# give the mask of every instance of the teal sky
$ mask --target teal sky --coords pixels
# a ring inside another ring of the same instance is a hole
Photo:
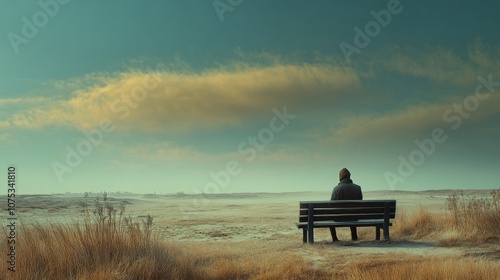
[[[498,35],[500,2],[496,1],[374,1],[223,0],[217,1],[176,0],[112,1],[41,0],[37,1],[3,1],[0,16],[0,160],[5,169],[14,163],[18,171],[18,190],[22,193],[50,193],[96,191],[123,191],[147,193],[328,191],[338,182],[338,171],[345,166],[351,171],[353,180],[365,190],[417,190],[463,188],[498,188],[500,159],[500,39]]]

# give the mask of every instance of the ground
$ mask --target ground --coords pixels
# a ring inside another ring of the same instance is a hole
[[[467,256],[500,259],[500,247],[496,244],[449,247],[438,246],[438,242],[429,239],[413,240],[393,234],[391,241],[375,241],[375,233],[373,228],[359,228],[360,240],[354,242],[350,241],[348,228],[337,229],[341,241],[332,244],[328,229],[315,229],[315,245],[302,244],[302,231],[296,228],[299,201],[327,200],[331,193],[309,192],[300,193],[256,193],[211,195],[206,197],[181,194],[167,195],[109,194],[107,201],[118,211],[120,203],[125,206],[125,215],[139,222],[143,221],[146,215],[152,215],[154,232],[167,242],[206,246],[207,250],[220,250],[224,248],[237,254],[242,251],[251,252],[256,255],[272,252],[295,252],[316,266],[328,265],[332,262],[348,262],[365,258],[380,258],[400,255],[458,257]],[[82,195],[64,194],[66,195],[27,195],[18,197],[17,210],[22,223],[41,222],[74,222],[82,218],[82,203],[86,201],[91,211],[95,198],[99,194],[91,194],[86,198]],[[449,195],[461,191],[440,191],[410,192],[387,191],[365,192],[365,199],[397,199],[397,216],[425,210],[438,215],[446,215],[445,203]],[[489,191],[465,191],[465,195],[487,196]]]

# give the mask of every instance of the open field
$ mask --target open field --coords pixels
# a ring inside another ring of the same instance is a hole
[[[492,190],[462,191],[444,191],[416,192],[365,192],[365,199],[397,199],[397,217],[391,230],[392,241],[374,241],[374,228],[359,228],[360,241],[349,242],[349,229],[337,229],[340,242],[332,243],[327,229],[317,229],[315,233],[316,245],[302,244],[302,232],[294,226],[298,219],[298,201],[303,200],[324,200],[329,198],[330,193],[278,193],[219,194],[210,196],[110,194],[105,202],[100,199],[102,214],[99,219],[94,201],[96,195],[42,195],[20,196],[17,201],[17,213],[21,220],[17,229],[18,239],[18,272],[5,274],[8,265],[2,260],[2,274],[14,279],[23,279],[28,275],[32,277],[87,279],[307,279],[429,279],[433,278],[454,279],[500,279],[500,217],[499,192],[491,194]],[[453,213],[476,215],[476,220],[490,228],[485,232],[462,224]],[[459,195],[455,201],[455,212],[446,210],[452,206],[449,195]],[[68,270],[50,270],[45,266],[64,266]],[[84,215],[83,201],[87,201],[88,216]],[[116,210],[114,218],[106,213],[112,208]],[[153,218],[151,225],[147,223],[147,215]],[[126,208],[120,217],[120,204]],[[6,222],[7,216],[3,210],[1,218]],[[467,196],[476,197],[471,202]],[[125,217],[133,219],[123,222]],[[81,227],[73,226],[79,222]]]

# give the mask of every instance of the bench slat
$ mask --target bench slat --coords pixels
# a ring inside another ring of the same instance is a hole
[[[318,228],[323,227],[329,227],[333,226],[338,227],[348,227],[353,226],[360,227],[379,226],[383,226],[383,220],[379,220],[375,221],[368,221],[348,222],[314,222],[314,227]],[[298,228],[307,228],[307,222],[297,223]],[[389,223],[390,226],[392,226],[392,223]]]
[[[314,209],[314,213],[315,215],[320,214],[318,215],[329,214],[348,214],[369,213],[381,213],[383,214],[385,210],[385,207],[358,207],[354,208],[316,208]],[[300,215],[307,215],[308,213],[308,209],[300,209],[299,211]],[[390,212],[394,213],[396,209],[395,207],[391,207]]]
[[[334,215],[318,215],[314,214],[313,217],[313,221],[333,221],[331,220],[340,221],[350,221],[354,220],[379,219],[384,219],[384,213],[374,214],[369,213],[365,214],[348,214],[338,215],[340,214]],[[308,220],[308,216],[299,216],[299,222],[305,222]],[[394,219],[395,217],[395,213],[389,214],[389,219]]]
[[[318,208],[342,208],[363,207],[385,207],[385,203],[388,202],[391,207],[395,207],[397,201],[393,200],[389,200],[385,201],[381,200],[338,200],[334,201],[300,201],[300,209],[307,209],[308,205],[312,203],[315,209]]]

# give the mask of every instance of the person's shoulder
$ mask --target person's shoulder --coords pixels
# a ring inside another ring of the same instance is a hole
[[[340,188],[341,186],[339,185],[337,185],[333,188],[331,196],[331,200],[338,200],[339,198],[339,196],[341,192]]]
[[[355,189],[356,189],[357,192],[362,193],[362,189],[360,185],[356,184],[353,184]]]
[[[349,185],[359,187],[361,186],[357,184],[352,181],[351,181]]]

